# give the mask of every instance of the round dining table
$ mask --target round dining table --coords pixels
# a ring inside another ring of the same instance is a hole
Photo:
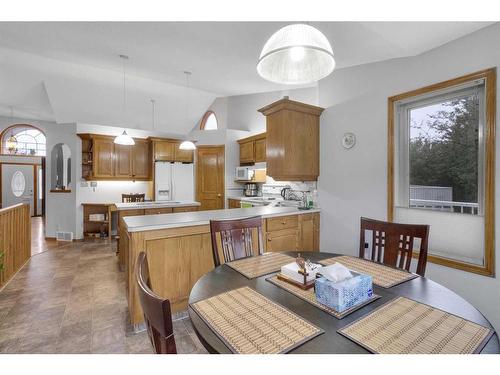
[[[370,352],[337,332],[341,328],[366,315],[396,297],[401,296],[426,304],[492,329],[492,325],[474,306],[458,295],[445,287],[425,277],[418,277],[387,289],[373,285],[374,292],[382,297],[368,304],[341,319],[338,319],[266,280],[270,275],[249,279],[225,264],[217,267],[200,278],[191,290],[189,304],[238,288],[247,286],[259,292],[273,301],[287,308],[308,321],[323,329],[325,332],[289,352],[297,354],[361,354]],[[196,334],[209,353],[232,353],[229,349],[190,306],[189,315]],[[500,353],[499,339],[495,332],[491,337],[480,353]],[[321,252],[300,252],[303,257],[315,262],[341,254]],[[297,252],[286,252],[286,254],[296,256]]]

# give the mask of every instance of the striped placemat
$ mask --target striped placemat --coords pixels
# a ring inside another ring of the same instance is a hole
[[[249,287],[243,287],[190,304],[193,309],[225,344],[233,353],[244,354],[264,354],[285,353],[312,339],[324,331],[305,320],[294,313],[257,292]]]
[[[282,266],[292,262],[296,259],[286,254],[278,253],[266,253],[261,255],[242,259],[226,263],[224,263],[249,279],[255,278],[275,272],[280,271]]]
[[[350,256],[339,256],[337,257],[328,258],[319,262],[324,265],[330,265],[337,262],[356,272],[372,276],[373,283],[384,288],[389,288],[404,282],[418,277],[418,275],[402,270],[390,267],[374,262],[368,260]]]
[[[315,292],[313,288],[306,290],[304,290],[285,281],[278,279],[279,278],[275,275],[265,279],[278,287],[279,287],[291,293],[301,299],[324,311],[338,319],[341,319],[346,316],[366,305],[380,298],[380,295],[373,294],[372,298],[360,304],[342,312],[339,312],[327,306],[320,303],[316,300]]]
[[[384,354],[470,354],[480,352],[493,333],[490,329],[446,312],[404,297],[398,297],[366,316],[337,331],[373,353]]]

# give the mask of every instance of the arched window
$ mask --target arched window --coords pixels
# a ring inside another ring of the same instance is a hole
[[[1,153],[11,155],[46,156],[46,138],[43,132],[33,126],[25,124],[16,124],[18,125],[13,125],[4,130],[1,135]]]
[[[216,116],[214,112],[212,111],[207,111],[203,117],[200,125],[200,129],[203,130],[214,130],[218,129],[218,124]]]

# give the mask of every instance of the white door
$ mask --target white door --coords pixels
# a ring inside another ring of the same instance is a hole
[[[173,200],[194,201],[194,168],[192,163],[188,164],[178,163],[174,163],[173,167],[172,172]]]
[[[6,207],[21,203],[26,203],[30,205],[30,213],[32,217],[34,214],[34,170],[33,165],[11,164],[2,164],[1,168],[2,178],[2,207]]]

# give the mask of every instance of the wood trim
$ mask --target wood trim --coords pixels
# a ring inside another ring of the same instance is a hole
[[[249,141],[254,141],[267,138],[266,137],[266,132],[265,132],[258,134],[244,138],[237,140],[237,141],[239,144],[244,143],[251,142]]]
[[[388,102],[388,120],[387,173],[387,218],[389,222],[394,220],[394,135],[395,125],[394,112],[396,102],[405,99],[448,88],[479,79],[485,79],[486,112],[485,127],[485,176],[484,241],[484,253],[485,265],[481,266],[428,254],[428,261],[436,264],[491,277],[495,276],[495,155],[496,111],[496,68],[490,68],[407,92],[389,97]]]
[[[260,111],[263,115],[267,116],[279,111],[286,109],[290,111],[295,111],[320,116],[324,109],[320,107],[288,99],[288,96],[282,99],[272,103],[258,110],[259,113]]]
[[[200,123],[200,130],[205,130],[206,120],[207,122],[208,117],[212,114],[215,116],[217,125],[217,130],[218,128],[218,121],[217,116],[215,112],[211,110],[207,110],[209,111],[206,111],[202,118],[201,122]]]

